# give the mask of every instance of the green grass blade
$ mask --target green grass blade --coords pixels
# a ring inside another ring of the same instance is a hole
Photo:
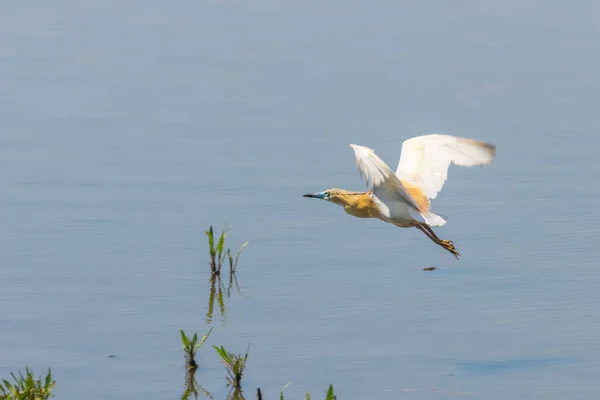
[[[226,223],[220,236],[217,246],[217,254],[219,261],[219,265],[221,265],[224,259],[225,254],[224,249],[224,245],[226,237],[228,236],[229,230]]]
[[[213,229],[212,224],[209,229],[209,231],[205,231],[206,235],[207,234],[209,242],[209,248],[210,254],[213,259],[215,255],[216,255],[214,243],[214,236]]]
[[[198,337],[196,332],[190,342],[190,346],[189,350],[192,354],[196,354],[195,353],[197,349],[196,347],[197,339]]]
[[[45,387],[48,388],[50,387],[50,383],[52,382],[52,376],[50,368],[48,369],[48,373],[45,380]]]
[[[220,256],[222,254],[225,241],[226,238],[228,234],[228,230],[227,227],[225,227],[222,232],[219,238],[219,240],[216,247],[217,253]]]
[[[184,349],[187,349],[189,346],[189,341],[186,335],[183,330],[180,330],[181,335],[181,339],[183,344]]]
[[[220,347],[213,345],[213,347],[222,359],[223,357],[224,359],[224,354],[225,350],[221,347],[223,346]]]
[[[280,393],[280,400],[284,400],[284,393],[285,389],[293,382],[288,382],[288,383],[284,385]]]
[[[337,398],[334,393],[333,386],[334,385],[330,384],[326,397],[326,400],[336,400]]]
[[[230,368],[234,367],[233,366],[233,363],[229,353],[227,352],[223,346],[219,347],[215,346],[213,346],[221,358],[224,363]]]
[[[241,246],[237,253],[233,267],[232,269],[235,273],[237,266],[239,257],[241,253],[244,249],[249,243],[248,241]]]
[[[196,345],[196,350],[200,348],[206,341],[211,333],[213,329],[213,327],[211,327],[208,332],[208,333],[204,335]]]
[[[213,345],[213,347],[217,352],[222,361],[227,364],[226,360],[227,358],[226,352],[225,351],[223,347],[218,347]]]

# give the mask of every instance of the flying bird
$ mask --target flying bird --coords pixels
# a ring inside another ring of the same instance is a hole
[[[446,225],[446,219],[430,210],[431,200],[435,199],[447,180],[450,164],[467,167],[488,165],[492,162],[496,151],[495,145],[472,139],[440,134],[429,134],[408,139],[403,142],[400,159],[395,174],[391,169],[372,149],[361,145],[351,144],[361,176],[365,178],[369,189],[365,192],[357,192],[334,188],[302,196],[322,199],[344,207],[345,212],[358,218],[376,218],[401,228],[415,227],[424,233],[428,238],[454,255],[458,259],[459,255],[452,241],[440,239],[431,228]]]

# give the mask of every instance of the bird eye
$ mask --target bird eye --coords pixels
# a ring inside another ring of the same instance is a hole
[[[330,197],[330,192],[326,191],[328,192],[325,192],[325,199],[326,199]]]

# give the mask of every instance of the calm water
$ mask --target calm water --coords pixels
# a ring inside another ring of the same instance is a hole
[[[243,294],[232,293],[223,319],[216,308],[210,342],[240,353],[251,343],[244,391],[250,399],[259,385],[270,399],[290,380],[287,396],[299,398],[308,390],[317,399],[332,382],[340,399],[593,399],[600,393],[600,337],[597,198],[600,194],[599,132],[600,4],[590,1],[552,5],[545,1],[455,2],[417,5],[413,2],[221,1],[64,1],[46,3],[19,1],[0,5],[0,219],[2,223],[0,281],[0,377],[30,364],[38,374],[50,365],[58,383],[56,391],[59,399],[173,399],[183,391],[184,371],[178,329],[205,333],[209,288],[205,228],[231,222],[231,247],[250,241],[236,274]],[[463,256],[459,262],[416,230],[401,230],[376,221],[354,219],[332,205],[300,197],[304,193],[334,187],[362,190],[349,142],[371,146],[395,169],[403,139],[432,131],[483,139],[499,146],[496,162],[488,168],[455,168],[433,208],[450,219],[439,235],[454,241]],[[225,371],[208,345],[199,352],[198,381],[217,398],[225,396]],[[433,272],[421,271],[426,265],[440,268]]]

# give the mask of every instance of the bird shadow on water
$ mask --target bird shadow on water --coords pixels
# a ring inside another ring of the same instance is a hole
[[[499,373],[508,373],[523,370],[567,365],[574,360],[562,357],[541,357],[539,358],[521,358],[497,360],[436,360],[439,362],[454,365],[460,372],[475,375],[483,375]]]

